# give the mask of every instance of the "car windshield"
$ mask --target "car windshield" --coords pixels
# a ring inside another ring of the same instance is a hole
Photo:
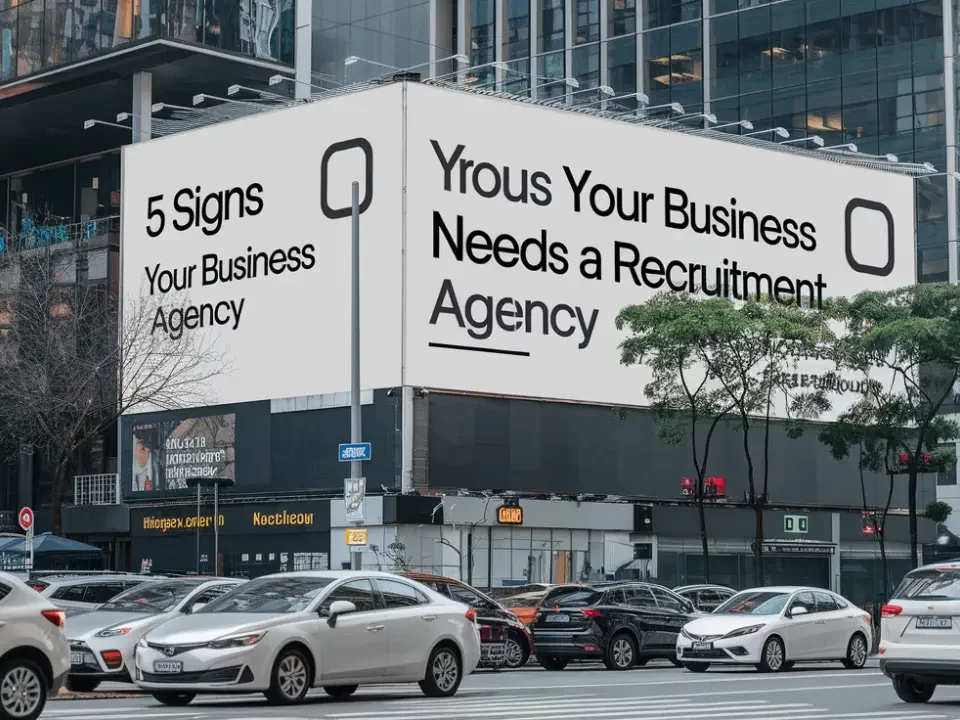
[[[190,593],[206,580],[200,579],[194,580],[182,580],[159,583],[144,583],[121,594],[99,607],[98,610],[119,610],[150,613],[166,612],[172,609]]]
[[[326,577],[285,577],[281,578],[263,578],[251,581],[233,590],[201,609],[198,613],[268,613],[272,614],[301,612],[311,604],[334,579]]]
[[[893,599],[914,599],[926,601],[949,600],[955,600],[960,599],[960,570],[952,569],[941,570],[920,570],[909,573],[904,579],[893,595]]]
[[[789,593],[766,591],[740,593],[734,596],[718,607],[713,613],[718,614],[740,614],[763,615],[776,615],[782,612],[789,597]]]

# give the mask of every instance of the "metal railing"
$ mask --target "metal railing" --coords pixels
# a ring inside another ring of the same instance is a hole
[[[122,498],[119,474],[95,474],[74,476],[74,505],[78,506],[97,505],[106,505],[121,504]]]

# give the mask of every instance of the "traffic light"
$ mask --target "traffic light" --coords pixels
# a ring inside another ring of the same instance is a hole
[[[862,535],[873,535],[874,533],[873,521],[870,513],[864,512],[862,515]]]

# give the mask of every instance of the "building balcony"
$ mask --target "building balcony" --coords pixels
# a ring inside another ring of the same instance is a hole
[[[117,505],[122,504],[122,495],[119,474],[95,474],[74,476],[74,506]]]
[[[39,80],[53,70],[75,66],[87,66],[98,59],[132,52],[136,49],[174,44],[263,62],[289,65],[293,64],[294,0],[27,0],[0,0],[0,88],[36,77],[38,87],[51,83]]]

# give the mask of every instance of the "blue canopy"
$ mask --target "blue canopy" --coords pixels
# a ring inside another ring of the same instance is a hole
[[[48,532],[33,536],[33,555],[80,554],[103,553],[100,548],[63,537],[56,536]],[[24,552],[25,537],[6,537],[0,539],[0,552]]]

